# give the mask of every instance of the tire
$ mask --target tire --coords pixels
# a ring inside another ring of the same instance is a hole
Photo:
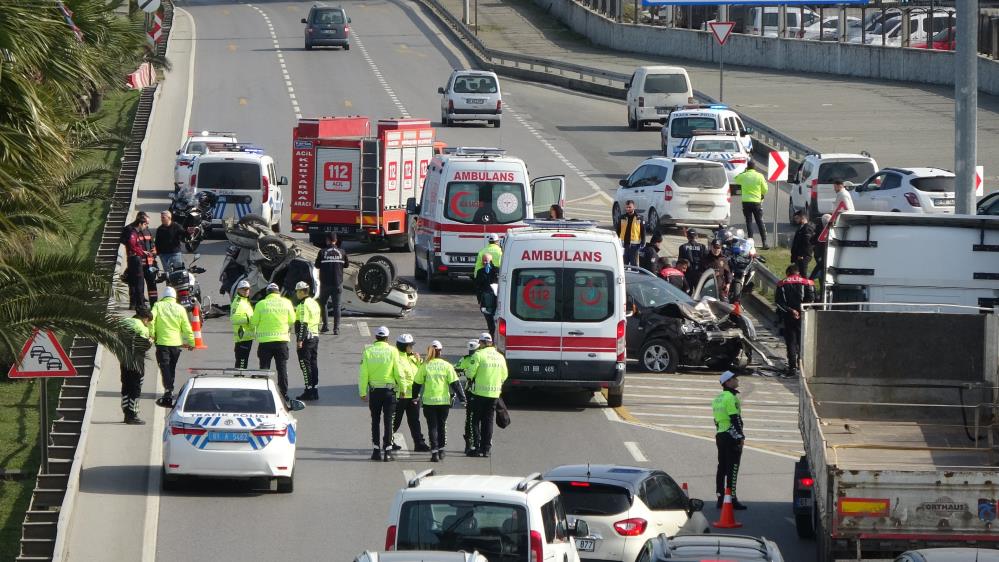
[[[260,253],[264,256],[263,265],[268,268],[275,268],[285,261],[289,253],[289,249],[285,242],[279,237],[274,235],[267,235],[260,239],[258,244]]]
[[[676,347],[669,341],[663,338],[654,338],[643,343],[639,356],[639,360],[642,367],[648,372],[661,373],[676,373],[678,354]]]
[[[619,219],[621,215],[621,209],[619,205],[615,202],[612,207],[612,225],[615,230],[618,224]]]
[[[393,277],[391,272],[387,266],[382,262],[378,261],[369,261],[362,266],[358,272],[355,285],[355,289],[365,302],[373,302],[384,297],[391,290]]]
[[[442,127],[446,127],[450,126],[450,123],[448,118],[446,114],[442,112],[440,121]]]
[[[366,263],[370,263],[375,262],[384,264],[389,270],[391,274],[391,278],[389,284],[390,285],[397,275],[396,269],[394,263],[390,260],[384,256],[380,255],[373,255],[368,259]]]
[[[801,538],[810,539],[815,538],[814,519],[814,515],[810,513],[805,515],[799,514],[795,514],[795,525],[798,537]]]
[[[345,51],[349,51],[350,50],[350,46],[349,43],[343,46]]]
[[[425,272],[420,266],[416,252],[414,252],[414,278],[419,278],[423,277]]]
[[[184,245],[188,253],[192,253],[196,252],[201,242],[200,238],[189,242],[185,242]]]
[[[628,117],[627,119],[628,123],[628,127],[633,130],[637,130],[637,124],[636,120],[632,117],[632,114],[629,109],[628,113]]]
[[[165,469],[161,467],[161,490],[169,492],[175,492],[180,490],[181,484],[179,477],[167,475]]]
[[[433,261],[429,253],[427,255],[427,267],[424,273],[424,279],[429,291],[433,292],[439,289],[440,285],[433,271]]]
[[[414,224],[411,222],[411,227],[407,233],[406,238],[405,251],[409,253],[415,253],[415,229],[413,228]]]
[[[248,213],[238,220],[237,224],[244,226],[251,226],[263,229],[270,229],[270,224],[261,215],[253,213]]]
[[[280,215],[277,220],[270,228],[273,233],[278,234],[281,232],[281,228],[280,224],[281,218]]]
[[[653,234],[660,231],[660,227],[659,218],[657,210],[654,207],[649,210],[648,215],[648,222],[650,227]]]
[[[638,131],[643,131],[645,127],[645,125],[643,121],[637,119],[637,115],[636,117],[636,125],[635,129]]]
[[[277,493],[292,493],[294,490],[294,471],[291,476],[287,477],[276,477],[277,483],[276,489]]]
[[[494,128],[500,128],[501,126],[502,121],[500,120],[496,120],[492,122]]]
[[[304,44],[304,49],[307,51],[311,51],[313,47],[312,46],[310,43],[306,42]]]
[[[624,383],[617,387],[609,387],[608,390],[607,401],[608,407],[615,408],[623,406]]]

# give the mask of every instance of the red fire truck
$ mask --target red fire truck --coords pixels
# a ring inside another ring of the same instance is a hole
[[[435,152],[435,132],[426,119],[386,119],[378,121],[376,135],[371,137],[369,120],[366,116],[301,119],[293,131],[291,199],[291,223],[293,232],[307,232],[313,244],[321,245],[327,232],[335,232],[342,238],[385,242],[394,249],[410,250],[406,206],[407,199],[420,196],[428,165]]]

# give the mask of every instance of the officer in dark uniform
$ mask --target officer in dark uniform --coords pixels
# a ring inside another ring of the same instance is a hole
[[[328,324],[327,307],[328,301],[332,300],[334,322],[333,331],[334,335],[338,335],[341,316],[341,296],[343,280],[343,271],[348,263],[347,254],[339,247],[336,233],[329,232],[326,236],[326,247],[319,252],[314,266],[319,269],[320,279],[320,295],[318,301],[321,311],[322,325],[319,332],[326,334],[329,330]]]
[[[792,264],[786,270],[787,277],[778,283],[775,293],[775,300],[777,311],[783,326],[782,331],[787,350],[788,376],[795,376],[799,375],[802,304],[815,302],[814,284],[811,280],[801,276],[797,265]]]
[[[686,233],[687,242],[679,247],[678,254],[678,258],[687,260],[689,266],[686,272],[687,285],[695,288],[704,270],[705,264],[704,258],[708,252],[707,247],[703,244],[697,242],[697,232],[693,229],[688,229]]]

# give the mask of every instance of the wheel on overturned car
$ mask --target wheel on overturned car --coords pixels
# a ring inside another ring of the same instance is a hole
[[[394,277],[390,269],[382,261],[369,261],[362,266],[358,272],[355,285],[355,291],[364,302],[376,302],[382,299],[390,292]]]
[[[370,263],[375,262],[384,264],[389,270],[392,278],[393,280],[397,274],[395,266],[393,262],[388,258],[382,255],[373,255],[368,259],[366,263]]]
[[[265,218],[258,214],[252,213],[248,213],[239,219],[236,223],[242,226],[253,226],[265,230],[271,230],[271,225],[266,220]]]
[[[285,261],[289,253],[289,249],[286,243],[279,236],[271,235],[260,237],[258,244],[259,250],[264,257],[263,265],[269,268],[275,268]]]

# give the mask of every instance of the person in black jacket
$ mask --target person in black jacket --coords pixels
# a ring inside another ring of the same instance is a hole
[[[656,263],[659,257],[663,237],[661,233],[655,232],[648,243],[639,251],[639,267],[648,271],[655,272]]]
[[[480,310],[485,318],[488,330],[491,336],[495,337],[495,321],[494,317],[497,304],[497,296],[491,285],[498,284],[498,268],[492,264],[492,255],[484,252],[483,257],[483,265],[476,274],[474,281]]]
[[[786,269],[787,277],[778,283],[775,293],[775,301],[778,315],[783,325],[782,331],[787,351],[788,376],[797,376],[800,372],[800,349],[802,305],[806,303],[811,303],[815,301],[814,286],[812,281],[801,276],[797,266],[793,264]]]
[[[705,257],[708,252],[707,247],[697,241],[697,232],[693,229],[686,230],[687,243],[679,246],[678,258],[687,260],[689,266],[686,273],[688,287],[696,287],[704,270]]]
[[[794,220],[798,227],[793,238],[790,250],[792,263],[797,265],[799,273],[804,276],[808,271],[808,266],[813,254],[813,239],[815,236],[815,229],[813,224],[809,222],[804,211],[796,211],[794,214]]]
[[[343,272],[348,263],[347,254],[339,247],[337,234],[331,232],[326,234],[326,247],[319,252],[314,265],[319,269],[320,281],[320,296],[318,300],[321,310],[322,325],[320,329],[321,334],[329,332],[327,307],[327,303],[332,299],[333,315],[334,319],[333,334],[338,336],[341,317],[341,298],[343,279]]]

